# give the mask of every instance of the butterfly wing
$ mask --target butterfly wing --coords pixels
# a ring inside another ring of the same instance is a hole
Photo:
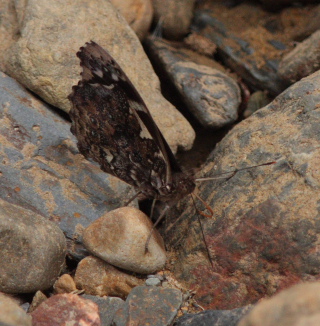
[[[85,47],[81,47],[77,55],[80,59],[83,70],[81,80],[69,96],[72,106],[70,113],[72,121],[71,131],[77,137],[79,150],[86,158],[91,159],[99,163],[102,170],[117,177],[139,189],[147,188],[151,184],[150,196],[157,197],[153,190],[171,183],[172,173],[181,171],[167,143],[151,116],[143,100],[121,68],[109,54],[96,43],[90,41]]]

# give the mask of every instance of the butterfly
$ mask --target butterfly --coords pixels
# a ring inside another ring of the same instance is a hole
[[[127,76],[109,53],[96,43],[92,41],[81,47],[77,55],[80,60],[80,64],[83,70],[81,74],[82,78],[77,85],[72,87],[72,92],[68,97],[71,102],[72,107],[69,113],[72,121],[71,132],[76,136],[79,151],[87,158],[98,163],[103,171],[119,178],[132,186],[136,189],[136,196],[141,195],[145,198],[158,200],[166,203],[167,208],[195,190],[195,180],[193,175],[182,172],[167,142],[152,117],[145,103]]]

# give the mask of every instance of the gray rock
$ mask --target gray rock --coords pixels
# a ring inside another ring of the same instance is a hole
[[[161,270],[164,266],[166,259],[166,255],[163,240],[156,229],[152,233],[148,247],[148,253],[145,252],[145,244],[152,228],[152,222],[144,213],[133,207],[123,207],[109,212],[92,223],[83,231],[83,241],[85,246],[90,253],[115,266],[131,271],[139,273],[146,274]]]
[[[318,326],[320,323],[320,282],[311,282],[297,285],[283,291],[267,300],[264,300],[259,303],[240,321],[239,326],[259,325],[260,326],[272,326],[276,325],[287,326]]]
[[[0,281],[0,291],[7,293],[28,293],[40,290],[48,289],[54,282],[59,275],[64,265],[64,261],[66,253],[66,241],[64,235],[57,225],[41,216],[33,212],[0,200],[0,251],[2,254],[1,258]]]
[[[170,288],[165,289],[160,287],[138,286],[132,290],[126,301],[124,306],[117,311],[113,320],[114,326],[137,325],[146,325],[159,326],[170,325],[175,317],[182,303],[182,295],[179,290]]]
[[[122,299],[115,297],[103,297],[88,295],[86,294],[82,296],[83,298],[88,299],[94,302],[98,305],[99,309],[99,313],[102,326],[111,326],[112,321],[116,312],[121,308],[124,306],[124,302]]]
[[[43,0],[40,7],[38,0],[30,0],[17,8],[17,15],[22,20],[19,40],[11,47],[7,54],[6,72],[49,103],[67,112],[71,109],[67,97],[71,92],[71,87],[78,83],[81,69],[76,53],[84,43],[93,40],[109,51],[127,74],[142,96],[168,142],[175,152],[178,147],[189,149],[192,145],[195,135],[190,125],[184,118],[161,94],[159,81],[150,64],[136,35],[109,1],[91,0],[89,6],[87,0],[67,1],[60,0],[54,1]]]
[[[279,75],[284,79],[291,83],[293,83],[311,74],[320,69],[320,30],[314,33],[309,37],[305,40],[299,44],[290,52],[283,57],[280,63],[279,68]]]
[[[245,306],[297,282],[320,277],[319,236],[318,222],[320,217],[319,207],[320,189],[319,161],[320,153],[320,135],[319,131],[320,119],[319,105],[320,99],[320,71],[310,76],[294,84],[268,105],[234,127],[217,146],[208,159],[203,171],[203,176],[216,176],[221,172],[273,161],[277,162],[273,165],[265,166],[238,172],[222,178],[200,183],[198,194],[213,210],[213,218],[200,218],[204,234],[204,243],[200,226],[191,202],[186,199],[180,204],[183,211],[179,219],[175,211],[170,212],[168,225],[171,219],[176,225],[164,235],[167,246],[172,245],[178,252],[173,271],[178,280],[192,288],[197,287],[195,298],[200,305],[207,309],[231,309],[236,306]],[[208,258],[205,243],[210,253],[211,262]]]
[[[174,326],[213,326],[211,325],[218,326],[237,326],[241,318],[249,312],[252,308],[252,305],[246,307],[238,308],[231,310],[209,310],[205,311],[195,314],[187,314],[177,319]]]
[[[150,286],[160,286],[161,284],[161,282],[159,278],[149,278],[145,281],[145,285]]]
[[[0,197],[11,202],[57,222],[68,238],[73,238],[78,225],[86,226],[106,211],[121,206],[134,193],[133,189],[118,179],[104,173],[94,164],[87,161],[79,153],[76,146],[74,137],[70,131],[70,124],[50,108],[33,96],[12,79],[0,73],[0,133],[1,137],[0,164],[1,178]]]
[[[27,315],[25,311],[19,307],[19,306],[14,300],[9,297],[5,295],[0,293],[0,325],[3,326],[32,326],[32,321],[31,316]]]

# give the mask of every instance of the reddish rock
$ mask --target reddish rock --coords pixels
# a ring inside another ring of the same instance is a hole
[[[32,326],[54,326],[69,325],[96,326],[101,326],[97,303],[96,304],[90,300],[84,299],[74,294],[60,294],[53,296],[41,304],[32,314]]]

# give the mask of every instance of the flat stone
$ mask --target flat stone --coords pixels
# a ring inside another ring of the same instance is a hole
[[[115,326],[132,325],[145,325],[160,326],[171,325],[182,303],[182,295],[179,290],[170,288],[165,289],[160,287],[140,286],[133,289],[127,299],[124,306],[116,312],[113,322]]]
[[[77,267],[75,277],[75,282],[78,289],[83,289],[87,295],[88,294],[102,296],[116,296],[125,299],[135,286],[142,285],[144,281],[132,275],[127,274],[102,260],[96,257],[89,256],[80,261]]]

